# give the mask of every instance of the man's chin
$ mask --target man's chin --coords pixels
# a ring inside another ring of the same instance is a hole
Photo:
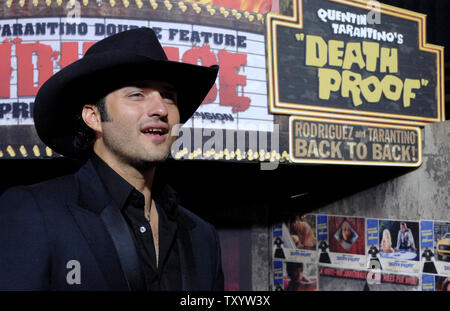
[[[145,170],[147,170],[157,165],[166,161],[169,155],[169,153],[165,153],[167,154],[155,154],[140,158],[129,159],[129,164],[134,167],[140,171]]]

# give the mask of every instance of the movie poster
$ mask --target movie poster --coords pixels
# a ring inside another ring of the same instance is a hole
[[[396,273],[406,273],[413,274],[420,273],[420,265],[419,258],[420,254],[419,235],[419,222],[388,220],[379,220],[379,228],[378,241],[380,265],[380,270]]]
[[[289,261],[315,263],[317,254],[316,248],[317,244],[316,231],[316,215],[295,215],[285,221],[281,224],[274,227],[273,243],[274,249],[274,258],[281,259],[285,259]]]
[[[367,264],[367,268],[373,271],[381,271],[381,264],[379,255],[380,251],[379,242],[379,223],[377,219],[366,219],[366,244]]]
[[[317,264],[298,262],[284,261],[280,261],[276,260],[278,261],[274,261],[274,286],[275,290],[280,291],[318,291],[317,272]]]
[[[318,227],[322,228],[324,234],[317,237],[322,241],[329,240],[329,255],[330,263],[326,264],[326,257],[325,252],[321,253],[319,261],[319,291],[339,291],[343,290],[356,291],[420,291],[420,277],[412,271],[387,269],[383,268],[383,263],[386,264],[385,254],[381,250],[384,244],[380,242],[384,229],[394,227],[394,225],[377,219],[370,219],[347,217],[328,216],[322,215],[320,222],[318,217]],[[418,238],[418,222],[415,227],[407,221],[408,228],[413,226]],[[325,231],[325,219],[328,225]]]
[[[422,291],[450,291],[450,222],[443,222],[423,220],[420,224],[421,252],[422,280]]]
[[[421,221],[421,243],[422,251],[421,260],[424,273],[435,274],[450,276],[450,222],[426,221]]]
[[[297,291],[312,291],[317,290],[317,256],[316,219],[316,215],[293,215],[280,224],[275,226],[273,230],[273,247],[274,269],[274,286],[276,290]]]
[[[340,267],[345,268],[364,269],[366,264],[365,261],[365,222],[364,218],[350,217],[328,216],[328,226],[329,234],[328,239],[331,263]]]
[[[450,222],[438,222],[434,221],[434,232],[435,250],[436,256],[437,262],[436,260],[437,269],[439,273],[445,275],[450,276]]]
[[[448,257],[444,254],[445,246],[441,246],[442,252],[438,251],[439,245],[445,245],[446,236],[450,228],[450,222],[390,220],[326,215],[292,215],[273,229],[274,290],[310,290],[333,291],[347,290],[362,291],[437,291],[450,290],[448,268],[446,268]],[[307,234],[311,228],[315,229],[315,236]],[[310,249],[314,243],[311,241],[315,241],[316,253]],[[435,270],[430,268],[431,262]]]
[[[328,216],[326,215],[318,215],[317,218],[317,228],[318,250],[318,262],[324,264],[331,264],[331,261],[329,253],[328,230]]]

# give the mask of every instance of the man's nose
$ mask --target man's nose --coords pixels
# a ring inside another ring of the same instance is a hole
[[[161,119],[163,118],[167,118],[168,114],[168,110],[163,98],[160,93],[159,91],[152,91],[147,102],[146,109],[147,115],[150,117],[157,117]]]

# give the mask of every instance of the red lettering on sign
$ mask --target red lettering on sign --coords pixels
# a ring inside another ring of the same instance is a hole
[[[354,273],[354,277],[358,279],[367,279],[367,273],[363,271],[355,271]]]
[[[0,98],[10,98],[10,82],[11,74],[13,69],[11,66],[11,48],[12,44],[8,41],[4,40],[2,44],[0,44],[0,81],[3,81],[0,84]]]
[[[396,278],[396,283],[401,284],[405,282],[403,281],[405,281],[403,276],[399,275],[397,275]]]
[[[237,74],[237,70],[242,66],[246,66],[247,54],[232,53],[222,50],[218,52],[220,67],[219,73],[220,89],[220,105],[233,106],[232,112],[244,111],[249,108],[251,100],[245,96],[237,96],[237,85],[246,86],[246,76]]]
[[[179,48],[175,47],[163,47],[164,50],[167,56],[170,61],[179,61]]]
[[[395,276],[394,275],[390,275],[386,274],[384,275],[383,276],[383,281],[386,282],[394,283],[395,279]]]
[[[199,59],[201,61],[201,65],[206,66],[217,65],[217,59],[215,54],[210,51],[210,45],[204,45],[199,48],[194,48],[186,51],[183,55],[182,62],[193,64],[197,65]],[[217,97],[217,87],[215,83],[204,100],[202,104],[207,104],[213,102]]]
[[[48,45],[42,44],[38,42],[22,44],[21,39],[17,38],[13,40],[16,45],[17,65],[17,74],[18,84],[17,88],[18,96],[35,96],[40,87],[53,73],[53,65],[52,61],[53,49]],[[33,54],[37,56],[38,81],[37,86],[34,86],[33,77],[34,77]]]
[[[406,278],[405,283],[408,284],[413,285],[417,285],[418,283],[418,278],[414,277],[406,277],[405,280]]]
[[[62,68],[78,60],[78,52],[79,42],[61,42],[60,52],[52,50],[51,46],[39,42],[29,43],[22,43],[22,39],[17,38],[10,42],[5,40],[0,46],[0,98],[10,98],[10,82],[12,70],[11,65],[11,52],[12,44],[16,44],[17,68],[17,96],[35,96],[38,90],[47,79],[53,75],[54,61]],[[251,102],[250,98],[243,95],[238,95],[238,87],[242,86],[242,91],[246,84],[246,76],[238,74],[239,69],[247,64],[247,54],[235,53],[219,50],[218,57],[212,52],[209,45],[188,49],[182,56],[182,62],[206,66],[220,64],[219,77],[219,88],[215,83],[202,104],[207,104],[215,101],[219,92],[220,105],[231,106],[234,113],[247,110]],[[180,52],[178,47],[163,47],[170,61],[180,61]],[[84,54],[96,41],[85,41],[82,48]],[[37,73],[37,84],[33,81]]]
[[[334,276],[336,272],[336,270],[332,268],[323,268],[323,270],[321,272],[323,275]]]
[[[62,68],[78,60],[78,42],[62,42],[61,45],[61,57],[58,63],[61,67]]]

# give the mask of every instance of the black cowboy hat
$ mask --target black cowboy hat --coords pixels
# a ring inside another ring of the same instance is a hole
[[[73,142],[78,130],[82,108],[86,104],[94,104],[109,93],[123,86],[129,81],[150,80],[155,80],[167,82],[173,85],[177,91],[177,102],[180,113],[180,122],[185,123],[192,115],[202,102],[213,85],[218,74],[218,65],[208,67],[169,61],[153,30],[149,28],[138,28],[110,36],[92,45],[81,59],[60,70],[45,82],[36,95],[33,114],[36,130],[40,138],[45,144],[58,153],[76,159],[82,157]]]

